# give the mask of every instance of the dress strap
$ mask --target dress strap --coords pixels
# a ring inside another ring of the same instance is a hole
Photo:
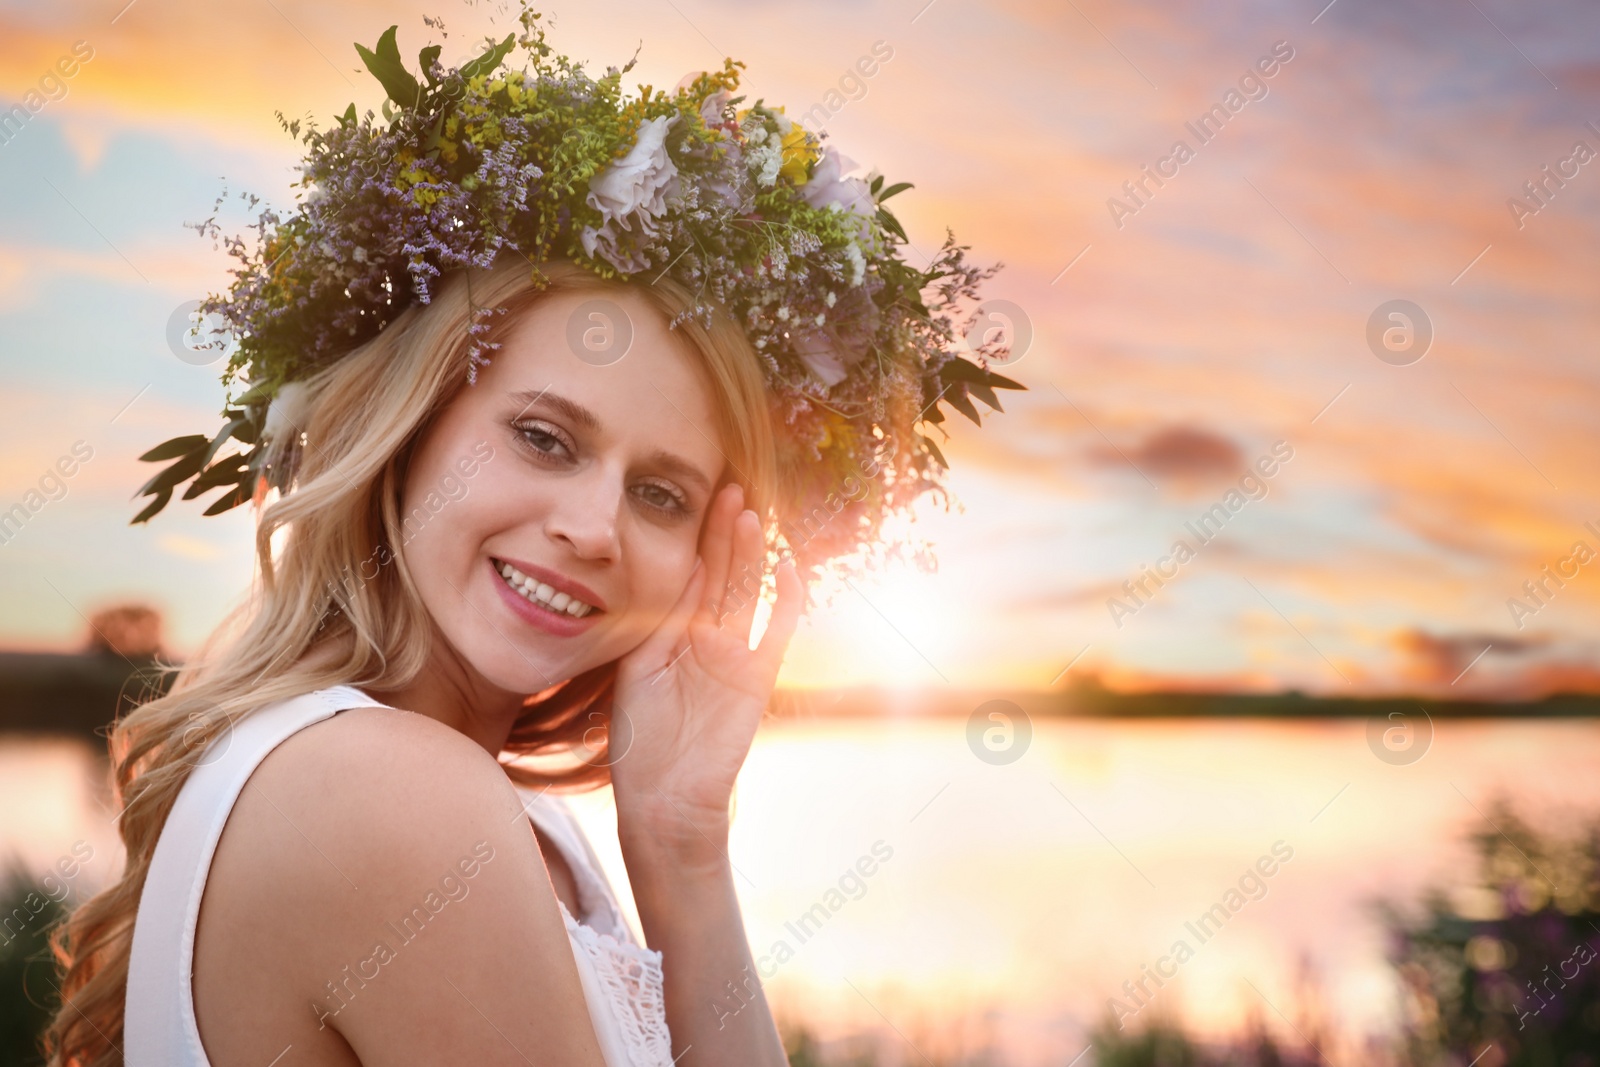
[[[517,790],[530,820],[556,843],[573,874],[578,889],[580,920],[597,931],[610,934],[619,942],[637,944],[637,940],[624,919],[615,893],[587,837],[573,815],[564,797],[547,789],[518,785]]]
[[[210,865],[231,809],[253,771],[274,748],[300,729],[352,707],[388,707],[353,686],[339,685],[274,702],[235,719],[209,744],[190,771],[160,832],[142,889],[131,942],[124,1016],[124,1054],[127,1067],[205,1067],[208,1063],[201,1044],[194,1010],[192,978],[194,939],[200,907]]]

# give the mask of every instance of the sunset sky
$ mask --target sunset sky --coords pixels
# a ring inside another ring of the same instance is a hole
[[[927,510],[915,529],[938,550],[938,574],[899,571],[843,591],[795,637],[783,682],[1061,689],[1073,675],[1099,674],[1108,684],[1506,696],[1600,687],[1600,416],[1600,241],[1600,9],[1568,0],[1531,7],[1498,0],[1132,5],[1099,0],[818,4],[591,0],[547,4],[553,44],[598,75],[642,49],[628,83],[668,87],[731,56],[746,62],[745,91],[798,115],[833,99],[829,136],[858,165],[916,185],[894,202],[916,250],[936,249],[948,224],[980,263],[1004,262],[988,293],[1023,309],[1033,340],[1002,372],[1028,385],[978,430],[960,417],[946,422],[955,511]],[[275,119],[379,106],[381,92],[352,49],[397,22],[403,56],[434,40],[457,62],[510,21],[494,4],[72,1],[0,5],[0,103],[44,101],[0,136],[0,512],[19,502],[64,455],[91,456],[0,551],[0,646],[77,648],[93,609],[135,599],[161,608],[174,652],[191,650],[245,588],[250,572],[250,509],[212,518],[177,500],[150,524],[132,527],[132,493],[155,469],[135,456],[168,437],[218,428],[219,369],[176,359],[165,338],[174,309],[227,285],[227,257],[191,230],[226,188],[287,206],[298,146]],[[1425,355],[1379,358],[1369,343],[1369,319],[1395,299],[1421,307],[1434,333]],[[1203,543],[1188,527],[1243,482],[1225,526]],[[849,95],[827,96],[873,47],[893,53]],[[1123,589],[1148,571],[1171,575],[1136,602]],[[1228,122],[1202,140],[1194,130],[1215,104]],[[234,233],[248,220],[236,209],[220,219]],[[1182,538],[1194,557],[1163,562]],[[1271,477],[1250,475],[1277,448]]]

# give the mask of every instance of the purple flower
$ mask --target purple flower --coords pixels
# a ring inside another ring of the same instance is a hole
[[[875,216],[876,208],[868,183],[860,178],[841,176],[858,165],[829,145],[814,166],[811,178],[799,190],[801,196],[809,206],[819,209],[848,210],[856,216],[858,228],[863,238],[868,234]]]

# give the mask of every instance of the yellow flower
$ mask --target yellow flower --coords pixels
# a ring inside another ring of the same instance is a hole
[[[779,175],[788,178],[792,184],[802,185],[807,179],[811,165],[817,160],[819,154],[808,141],[806,131],[797,123],[791,122],[791,128],[782,141],[783,162]],[[776,110],[782,111],[781,107]]]

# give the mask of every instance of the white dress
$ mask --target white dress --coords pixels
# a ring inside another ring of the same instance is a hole
[[[336,686],[267,705],[235,723],[231,731],[216,739],[186,780],[165,823],[152,856],[133,931],[125,1007],[124,1060],[127,1067],[211,1067],[200,1040],[193,1003],[192,972],[195,931],[209,867],[228,815],[251,773],[270,751],[299,729],[352,707],[384,706],[352,686]],[[531,820],[554,841],[574,874],[583,921],[579,922],[558,899],[582,984],[588,1009],[607,1067],[670,1067],[673,1061],[664,1010],[661,953],[641,946],[624,920],[613,891],[586,837],[562,798],[547,791],[517,787]]]

